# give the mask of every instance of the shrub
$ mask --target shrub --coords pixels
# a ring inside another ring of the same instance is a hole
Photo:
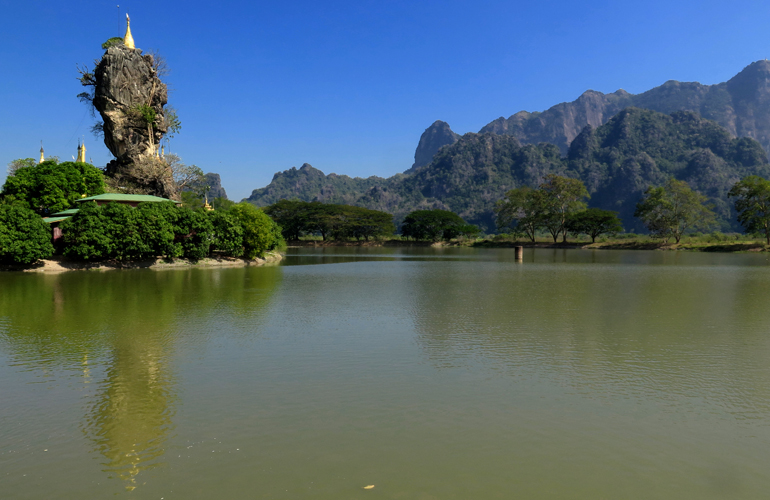
[[[113,250],[113,243],[107,229],[107,218],[101,208],[95,203],[83,203],[78,212],[71,218],[61,223],[62,235],[65,247],[63,252],[66,257],[81,260],[97,260],[110,258]]]
[[[70,162],[58,163],[54,161],[46,161],[36,165],[18,168],[14,173],[7,178],[0,195],[13,199],[43,216],[58,212],[69,208],[80,198],[104,193],[105,184],[102,172],[92,165],[80,162]]]
[[[29,265],[40,259],[48,258],[54,253],[54,248],[51,242],[51,230],[47,223],[38,215],[31,210],[20,206],[0,205],[0,261],[9,263]]]
[[[208,216],[213,228],[213,236],[210,247],[211,251],[218,251],[225,255],[237,257],[243,254],[243,229],[236,217],[225,212],[217,211],[209,211]]]
[[[237,204],[230,209],[229,213],[235,217],[240,223],[243,230],[243,255],[247,258],[252,259],[256,257],[262,257],[265,252],[272,250],[284,245],[280,227],[266,214],[261,210],[246,202],[242,202]]]

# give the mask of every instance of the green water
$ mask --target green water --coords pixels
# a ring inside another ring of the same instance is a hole
[[[770,485],[770,262],[765,255],[656,252],[528,250],[523,263],[514,263],[512,249],[291,249],[283,266],[245,269],[139,270],[41,275],[0,272],[0,498],[275,499],[511,499],[767,499]]]

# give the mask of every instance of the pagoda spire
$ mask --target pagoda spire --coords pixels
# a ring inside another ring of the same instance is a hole
[[[135,45],[134,40],[131,33],[130,24],[130,18],[127,12],[126,14],[127,22],[127,27],[126,32],[124,38],[124,45],[131,49],[135,49]]]
[[[41,139],[40,157],[39,163],[43,163],[45,161],[43,145]]]

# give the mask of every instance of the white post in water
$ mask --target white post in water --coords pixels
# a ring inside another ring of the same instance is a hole
[[[516,246],[515,249],[515,260],[518,261],[523,261],[523,246]]]

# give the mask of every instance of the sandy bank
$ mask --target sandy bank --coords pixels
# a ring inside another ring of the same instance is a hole
[[[19,266],[0,266],[0,271],[15,271],[45,273],[58,273],[72,271],[100,271],[134,269],[145,269],[162,270],[196,268],[261,266],[265,265],[276,264],[281,261],[283,257],[280,253],[270,252],[263,258],[258,258],[251,260],[227,257],[208,258],[195,262],[184,259],[165,260],[159,259],[141,261],[121,262],[116,261],[86,262],[68,261],[58,257],[40,261],[34,265],[25,267]]]

